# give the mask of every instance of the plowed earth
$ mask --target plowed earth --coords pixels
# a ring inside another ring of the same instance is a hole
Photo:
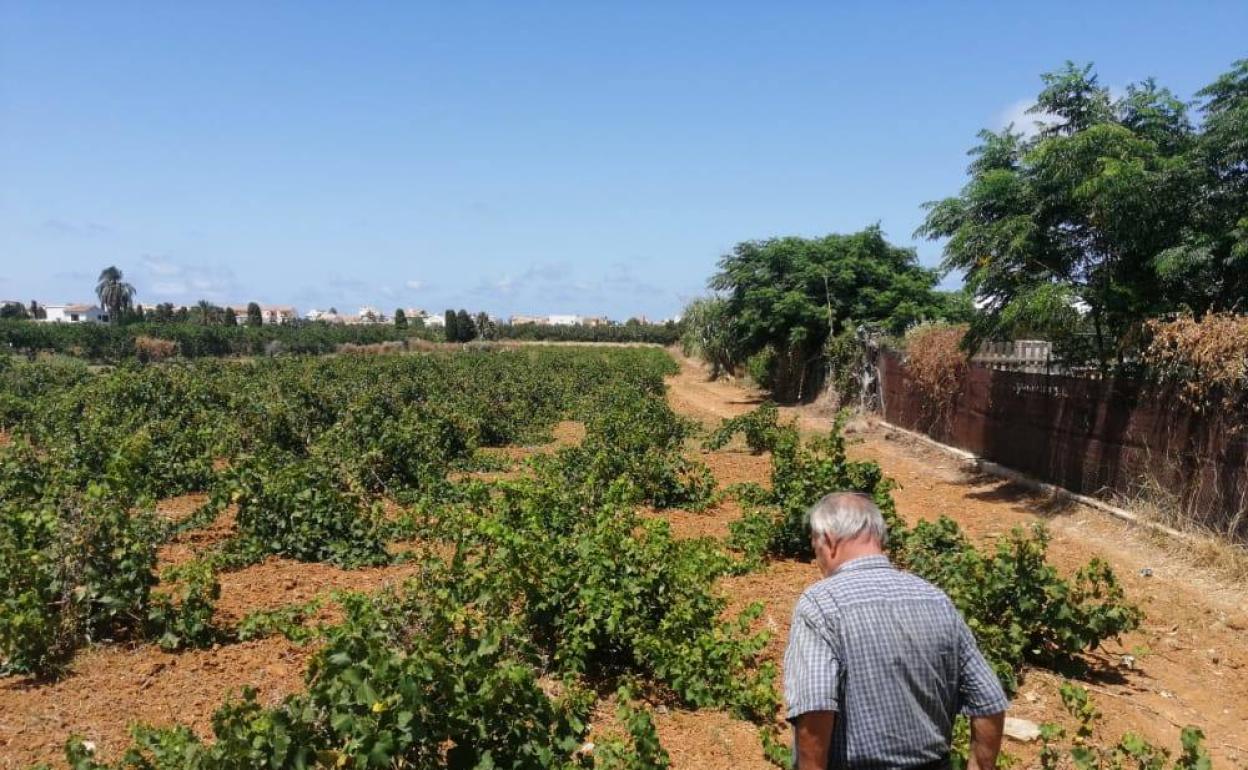
[[[948,456],[875,424],[853,424],[855,457],[876,460],[901,486],[895,493],[901,515],[910,520],[948,515],[984,544],[1017,525],[1045,522],[1053,533],[1049,557],[1062,571],[1072,571],[1096,555],[1110,563],[1147,617],[1142,628],[1088,656],[1092,674],[1085,680],[1103,716],[1097,733],[1110,742],[1128,729],[1175,750],[1180,725],[1202,725],[1217,767],[1248,767],[1248,599],[1242,586],[1226,585],[1155,538],[1092,509],[1061,505],[996,479],[968,475]],[[15,677],[0,679],[0,768],[18,768],[42,761],[60,764],[62,742],[73,732],[93,740],[101,757],[114,759],[126,743],[129,724],[185,722],[202,735],[210,735],[210,716],[220,703],[246,685],[255,686],[266,704],[300,689],[309,649],[277,638],[167,655],[151,645],[108,645],[79,653],[68,676],[52,684]],[[222,575],[221,615],[232,622],[250,610],[271,608],[325,594],[335,589],[373,590],[403,578],[409,565],[353,571],[271,559],[247,569]],[[689,712],[660,706],[655,721],[675,768],[767,768],[754,726],[714,711]],[[720,581],[732,613],[757,600],[765,605],[760,623],[773,633],[765,655],[780,666],[792,608],[801,590],[818,577],[814,565],[780,560],[757,572]],[[762,398],[739,383],[707,381],[698,365],[683,359],[681,373],[669,379],[669,398],[675,410],[710,425],[753,408]],[[1057,694],[1059,677],[1045,670],[1028,670],[1010,714],[1070,725]],[[726,501],[706,511],[647,511],[646,516],[667,518],[678,537],[723,537],[741,512],[735,502]],[[689,449],[708,465],[722,486],[747,480],[766,484],[770,460],[734,445],[713,454]],[[162,548],[162,564],[179,563],[231,533],[229,512],[214,524]],[[783,409],[785,419],[797,419],[802,430],[827,430],[831,420],[807,409]],[[161,511],[172,518],[187,515],[203,500],[192,496],[165,502]],[[1007,742],[1006,750],[1034,766],[1035,746]],[[598,707],[598,728],[611,730],[613,705],[608,701]],[[565,424],[556,433],[556,445],[580,440],[576,430]],[[508,459],[521,460],[534,449],[508,451]],[[1124,668],[1122,655],[1134,655],[1134,668]]]

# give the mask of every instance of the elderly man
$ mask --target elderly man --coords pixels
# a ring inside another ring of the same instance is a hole
[[[833,493],[820,500],[809,513],[812,544],[823,579],[806,589],[796,604],[784,665],[785,692],[789,720],[795,724],[797,770],[824,770],[828,768],[948,768],[953,720],[960,711],[971,719],[971,768],[990,770],[996,763],[1008,700],[957,609],[943,592],[916,576],[894,569],[883,551],[888,535],[883,517],[869,497],[856,493]]]

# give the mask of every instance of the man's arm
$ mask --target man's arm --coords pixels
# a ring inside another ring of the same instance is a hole
[[[805,593],[796,604],[784,661],[784,681],[788,720],[795,724],[795,763],[800,770],[826,770],[836,713],[839,708],[838,695],[841,667],[827,635],[827,619]]]
[[[836,715],[835,711],[809,711],[796,718],[796,761],[795,770],[825,770],[828,766],[828,758]]]
[[[970,718],[970,731],[969,770],[994,770],[1002,741],[1005,713],[1001,712],[994,714]]]
[[[959,691],[962,712],[970,719],[971,734],[968,770],[994,770],[1002,740],[1005,712],[1009,705],[1009,701],[996,674],[980,652],[970,629],[959,617],[959,644],[961,648],[961,665]]]

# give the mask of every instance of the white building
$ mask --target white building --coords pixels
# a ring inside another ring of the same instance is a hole
[[[75,303],[73,304],[48,304],[42,306],[46,312],[44,321],[55,323],[99,323],[108,321],[108,313],[98,306],[86,304]]]
[[[386,323],[389,319],[383,312],[372,306],[362,306],[353,320],[349,317],[347,323],[366,324]]]
[[[334,310],[325,310],[313,309],[306,313],[305,318],[310,321],[321,321],[333,324],[343,324],[345,321],[344,317]]]
[[[260,305],[262,323],[266,325],[292,323],[299,317],[296,310],[293,306],[276,305]],[[239,324],[245,323],[248,316],[249,305],[233,305],[229,307],[234,311]]]
[[[574,326],[581,324],[581,318],[576,315],[565,315],[553,314],[548,316],[547,321],[548,325],[561,326]]]

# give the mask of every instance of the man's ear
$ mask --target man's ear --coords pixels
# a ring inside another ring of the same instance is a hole
[[[835,559],[839,545],[839,542],[826,533],[822,533],[820,537],[831,558]]]

